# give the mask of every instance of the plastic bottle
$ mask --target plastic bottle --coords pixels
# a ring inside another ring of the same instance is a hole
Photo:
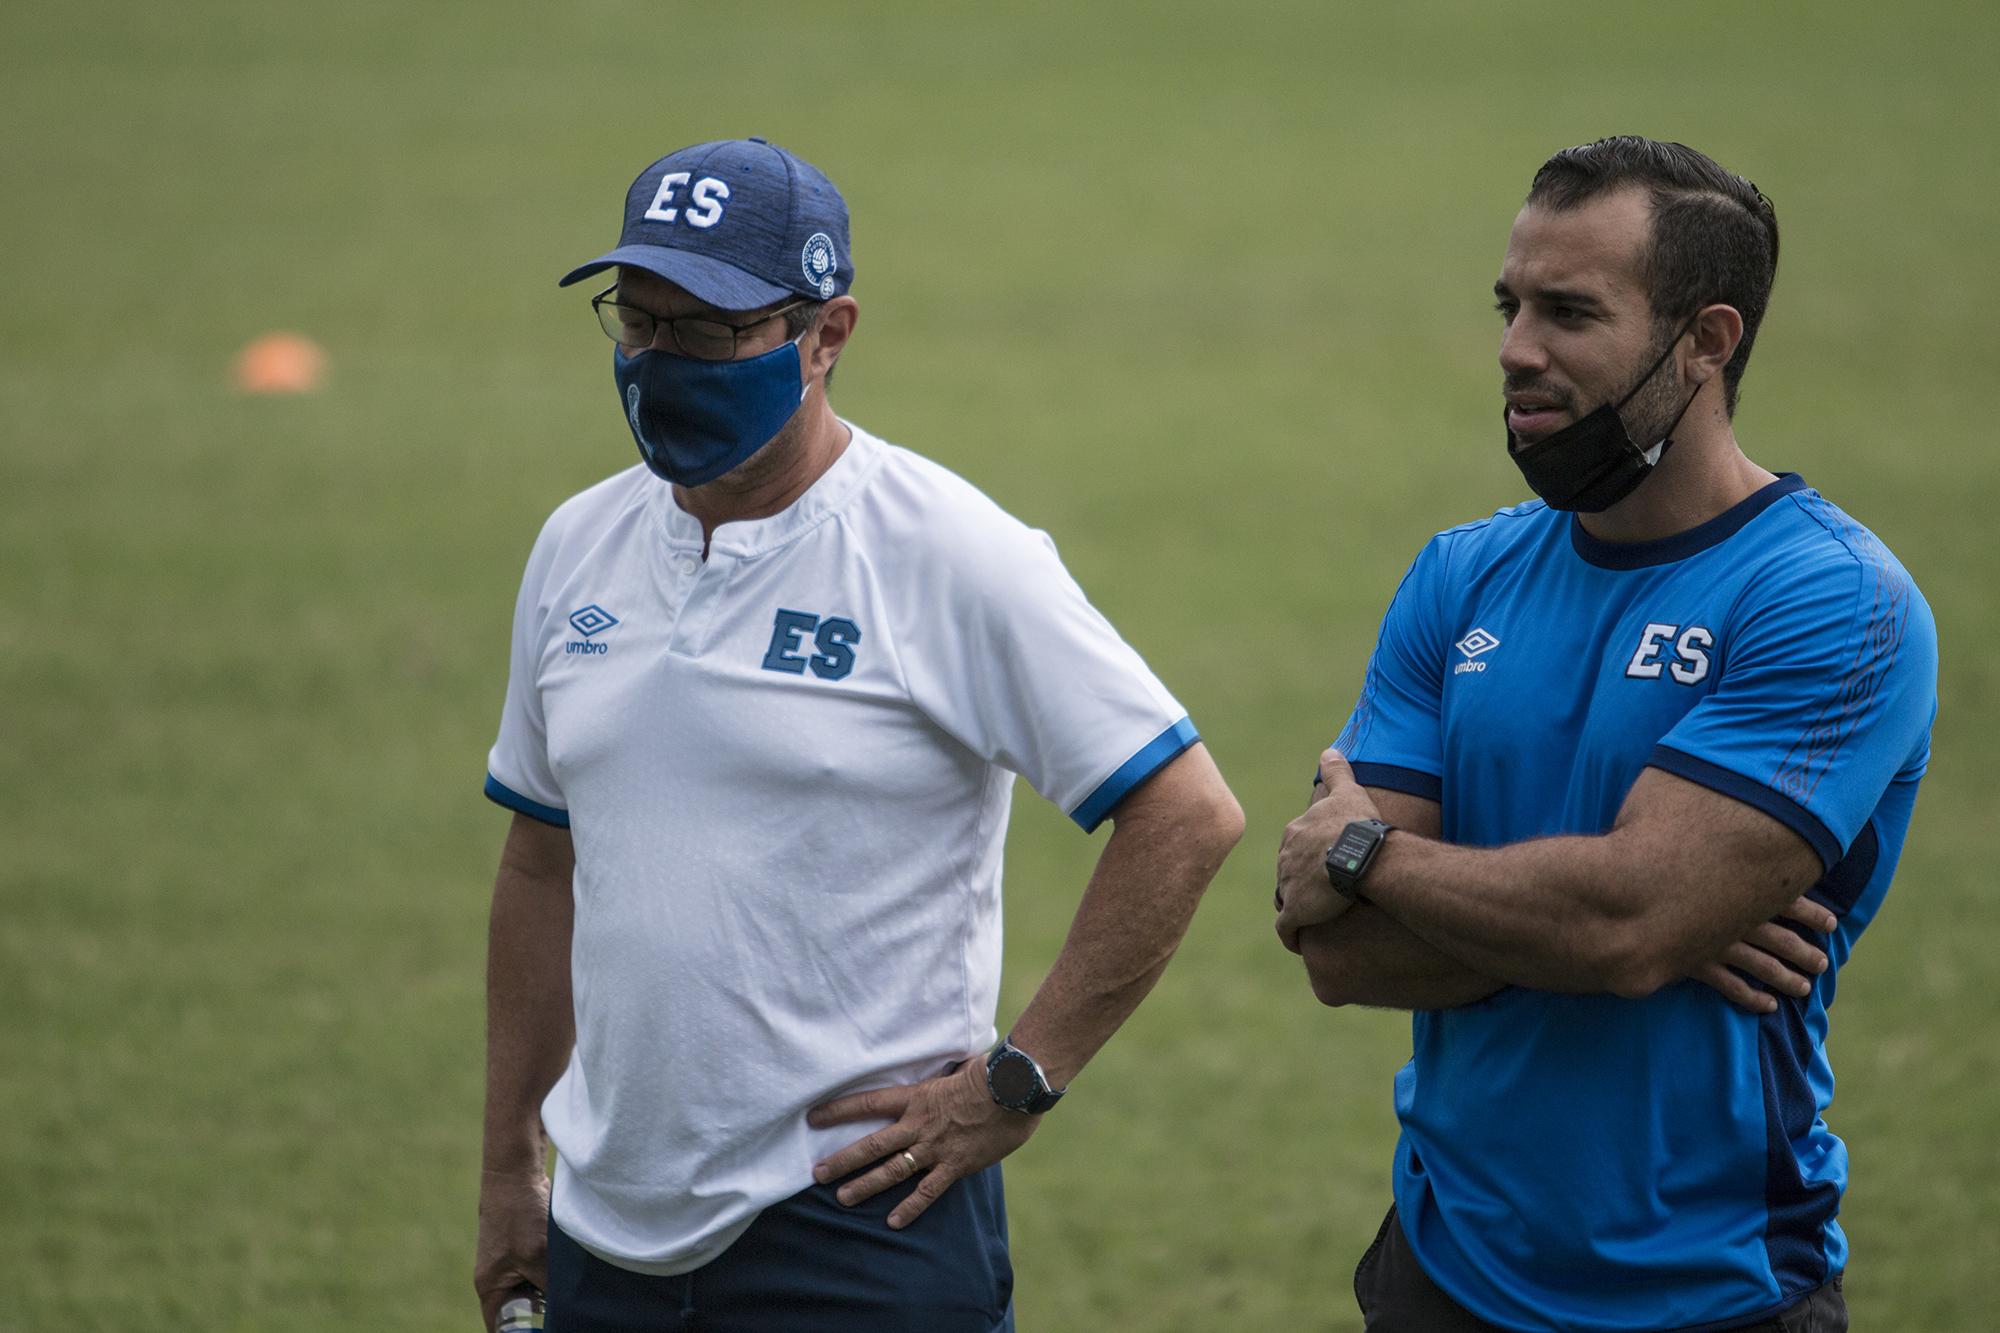
[[[542,1293],[531,1286],[525,1284],[514,1289],[500,1307],[493,1333],[539,1333],[544,1328],[545,1304]]]

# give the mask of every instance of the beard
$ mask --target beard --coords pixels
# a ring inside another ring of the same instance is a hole
[[[1678,375],[1667,373],[1669,363],[1665,354],[1686,329],[1668,326],[1658,328],[1639,361],[1638,381],[1628,382],[1603,400],[1603,405],[1624,404],[1616,410],[1629,437],[1641,450],[1649,450],[1672,430],[1685,407]],[[1572,414],[1571,426],[1589,410],[1577,408],[1577,395],[1569,389],[1530,374],[1508,375],[1503,380],[1503,390],[1510,394],[1533,394]],[[1524,447],[1509,429],[1510,449]]]
[[[1631,396],[1619,413],[1630,439],[1643,451],[1649,451],[1673,430],[1686,407],[1678,374],[1671,371],[1671,358],[1661,360],[1684,330],[1673,328],[1658,333],[1645,354],[1645,363],[1654,367],[1639,383],[1626,390]]]

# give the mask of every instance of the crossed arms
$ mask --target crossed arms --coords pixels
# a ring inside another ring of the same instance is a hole
[[[1682,978],[1699,980],[1753,1013],[1776,1009],[1772,991],[1802,997],[1827,961],[1821,951],[1775,917],[1824,934],[1836,926],[1832,912],[1803,896],[1822,871],[1810,845],[1784,824],[1744,803],[1655,768],[1641,772],[1610,831],[1600,836],[1546,838],[1495,848],[1460,847],[1439,841],[1441,808],[1435,801],[1357,784],[1345,760],[1329,749],[1311,807],[1285,830],[1279,857],[1279,937],[1303,957],[1315,994],[1322,1002],[1430,1010],[1472,1003],[1508,985],[1640,997]],[[1364,901],[1352,906],[1326,880],[1321,858],[1349,820],[1380,817],[1395,825],[1363,882]]]

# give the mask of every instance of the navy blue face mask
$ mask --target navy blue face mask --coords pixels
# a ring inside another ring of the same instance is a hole
[[[688,487],[700,486],[736,468],[774,438],[801,406],[805,395],[797,339],[758,356],[732,361],[706,361],[651,349],[627,357],[622,346],[614,346],[614,372],[626,417],[642,457],[651,470],[665,480]]]

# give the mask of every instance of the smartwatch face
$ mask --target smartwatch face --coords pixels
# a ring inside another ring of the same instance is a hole
[[[1025,1059],[1009,1055],[1000,1059],[989,1070],[990,1084],[998,1100],[1005,1104],[1019,1105],[1027,1103],[1038,1095],[1041,1089],[1032,1067]]]
[[[1345,875],[1352,876],[1360,870],[1368,852],[1377,839],[1366,831],[1349,829],[1345,831],[1326,858],[1329,864],[1337,867]]]

